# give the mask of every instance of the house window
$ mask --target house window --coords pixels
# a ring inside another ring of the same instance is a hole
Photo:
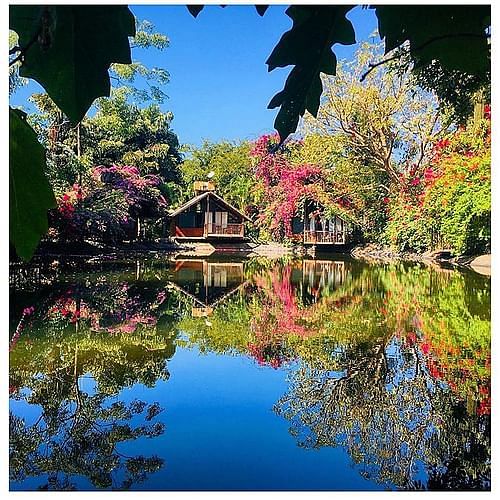
[[[179,215],[178,222],[178,226],[182,228],[193,228],[197,227],[196,224],[196,213],[188,212],[184,212],[180,214]]]
[[[217,226],[221,226],[223,228],[227,228],[228,220],[228,213],[226,212],[221,212],[217,211],[216,213],[215,211],[215,223]]]

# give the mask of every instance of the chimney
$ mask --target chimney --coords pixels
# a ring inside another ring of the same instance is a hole
[[[194,181],[193,188],[196,196],[197,195],[198,195],[208,191],[215,191],[215,185],[213,181]]]

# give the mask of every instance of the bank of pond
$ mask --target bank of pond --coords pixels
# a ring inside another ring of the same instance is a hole
[[[97,261],[87,267],[69,262],[23,269],[26,279],[12,279],[10,293],[10,486],[12,490],[125,489],[160,490],[489,490],[491,450],[490,437],[490,279],[469,270],[432,268],[422,263],[398,262],[374,265],[339,253],[311,258],[283,257],[279,259],[233,257],[140,259],[132,261]]]

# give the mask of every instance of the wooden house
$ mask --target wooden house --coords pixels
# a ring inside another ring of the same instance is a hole
[[[169,214],[170,222],[170,236],[179,240],[206,241],[211,240],[240,240],[245,238],[244,222],[250,222],[249,218],[216,194],[214,184],[210,182],[194,182],[195,196],[178,208]]]
[[[305,245],[344,245],[350,242],[351,228],[348,222],[338,216],[327,217],[324,213],[324,209],[315,202],[307,201],[305,203],[303,215],[292,218],[292,233],[294,241],[300,241]]]

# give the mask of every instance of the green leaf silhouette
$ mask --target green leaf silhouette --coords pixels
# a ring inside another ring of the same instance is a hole
[[[17,5],[10,8],[10,28],[19,35],[19,45],[25,52],[20,69],[20,76],[31,78],[41,84],[56,104],[74,124],[82,119],[96,97],[110,95],[110,81],[108,70],[112,63],[131,64],[131,57],[128,37],[135,35],[135,23],[134,16],[126,6],[115,5],[55,6]]]
[[[17,254],[24,260],[29,260],[32,256],[41,237],[48,230],[47,210],[55,206],[55,200],[52,190],[44,173],[45,165],[45,151],[38,141],[35,133],[26,121],[24,112],[10,108],[9,113],[9,185],[10,241],[15,246]]]
[[[267,60],[268,70],[271,71],[277,67],[295,66],[288,77],[283,90],[274,96],[268,106],[270,109],[281,106],[280,110],[275,121],[275,127],[279,133],[282,142],[289,134],[295,131],[299,118],[307,110],[315,116],[318,110],[322,87],[320,76],[321,72],[332,75],[336,72],[336,57],[331,48],[335,43],[347,45],[355,43],[355,36],[352,24],[344,15],[354,6],[336,6],[292,6],[287,9],[286,14],[293,19],[293,28],[284,34]]]
[[[433,60],[438,60],[444,68],[470,74],[482,74],[490,70],[489,51],[486,30],[490,23],[490,5],[461,5],[447,6],[443,5],[411,6],[392,6],[377,6],[376,11],[380,36],[385,39],[385,49],[386,53],[398,47],[406,41],[410,42],[410,53],[417,67],[429,65]]]

